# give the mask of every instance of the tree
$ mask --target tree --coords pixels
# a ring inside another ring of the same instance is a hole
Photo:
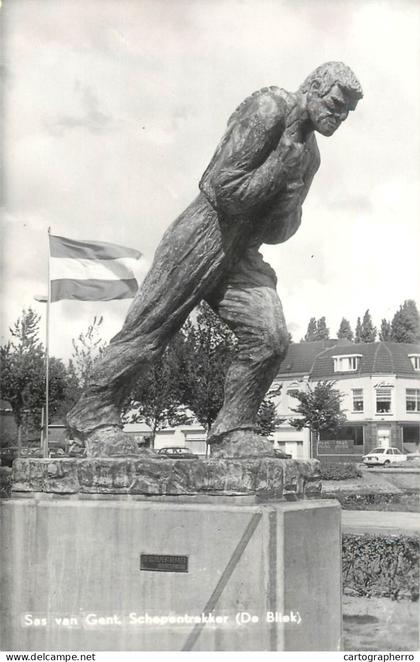
[[[391,339],[391,323],[387,320],[384,317],[381,322],[381,326],[379,334],[379,340],[382,341],[390,341]]]
[[[355,332],[355,343],[360,343],[362,342],[361,338],[362,334],[362,325],[360,317],[358,317],[357,320]]]
[[[150,368],[144,375],[139,378],[131,392],[129,400],[125,407],[126,418],[131,422],[144,421],[152,428],[151,444],[153,448],[156,431],[164,427],[190,422],[191,420],[181,403],[180,378],[180,344],[183,340],[178,334],[170,343],[163,354]]]
[[[69,364],[69,370],[76,378],[81,391],[86,388],[96,362],[101,356],[105,348],[106,344],[102,339],[100,332],[100,328],[103,322],[103,316],[98,317],[95,316],[85,332],[81,332],[77,338],[72,340],[73,352]]]
[[[354,338],[354,336],[350,323],[347,319],[343,317],[341,321],[340,326],[337,333],[337,338],[342,339],[346,339],[352,342],[353,342]]]
[[[363,317],[360,334],[360,342],[364,343],[368,343],[375,342],[377,331],[376,327],[374,327],[370,313],[368,308]]]
[[[316,339],[317,340],[329,339],[329,330],[326,325],[326,320],[325,316],[324,316],[317,320]]]
[[[181,340],[177,344],[175,351],[178,365],[178,400],[193,413],[206,430],[209,430],[223,404],[225,379],[229,367],[237,351],[237,341],[235,336],[205,302],[200,304],[195,322],[190,319],[185,323],[179,334]],[[273,400],[280,392],[281,387],[271,389],[261,404],[257,416],[257,425],[261,434],[270,435],[282,420],[278,418]]]
[[[45,404],[45,354],[43,346],[39,338],[39,325],[40,317],[31,309],[23,309],[21,315],[10,330],[11,340],[5,345],[0,348],[0,397],[9,402],[12,409],[18,432],[18,446],[21,446],[23,427],[28,428],[39,427],[42,408]],[[64,396],[66,383],[66,368],[60,360],[51,357],[49,361],[49,406],[50,420],[57,410]]]
[[[257,415],[257,423],[259,434],[268,437],[273,434],[279,425],[284,422],[285,419],[280,417],[277,413],[277,407],[274,399],[280,395],[282,388],[282,384],[271,388],[265,397],[259,408]]]
[[[182,343],[178,346],[180,395],[183,404],[193,412],[201,424],[208,430],[215,419],[223,403],[225,378],[229,366],[236,351],[236,338],[230,330],[211,309],[206,303],[202,302],[198,308],[198,312],[195,322],[190,319],[186,322],[180,332]]]
[[[101,356],[107,343],[101,338],[101,328],[103,321],[103,316],[97,317],[95,316],[85,331],[82,331],[77,338],[72,339],[73,352],[68,364],[67,369],[66,386],[64,399],[57,413],[59,417],[64,417],[78,400],[82,392],[86,388],[96,362]]]
[[[67,396],[69,385],[69,380],[71,378],[65,365],[62,360],[55,357],[49,357],[49,422],[62,415],[61,414],[62,408]]]
[[[341,404],[343,397],[334,387],[335,382],[326,380],[318,382],[314,388],[309,383],[306,391],[298,391],[293,396],[299,401],[299,405],[291,410],[300,416],[290,420],[290,424],[297,429],[300,430],[306,427],[317,435],[322,431],[334,432],[342,425],[346,422],[346,418],[341,409]]]
[[[319,340],[328,339],[329,337],[329,330],[326,325],[326,320],[325,315],[317,320],[315,317],[310,318],[310,320],[308,324],[307,331],[304,337],[304,341],[311,342]]]
[[[309,322],[308,325],[306,333],[303,340],[309,342],[317,340],[317,322],[315,317],[311,317]]]
[[[36,410],[40,410],[45,401],[45,366],[43,348],[38,336],[40,317],[30,308],[23,310],[21,315],[10,330],[12,339],[0,349],[0,392],[1,398],[8,401],[12,409],[18,432],[18,446],[21,446],[23,425],[30,423],[29,418],[36,418]]]
[[[157,430],[170,426],[192,422],[191,412],[205,429],[209,430],[223,404],[224,396],[224,386],[227,370],[236,353],[237,341],[234,335],[206,303],[202,302],[198,308],[196,316],[189,318],[178,333],[173,337],[162,356],[136,383],[124,408],[125,419],[131,422],[143,420],[152,428],[153,440]],[[276,406],[272,399],[280,393],[281,386],[270,390],[260,407],[257,417],[257,425],[260,433],[269,436],[283,420],[276,415]]]
[[[208,430],[215,419],[223,401],[223,390],[226,373],[235,351],[236,341],[233,334],[204,301],[199,306],[195,320],[189,318],[178,333],[172,338],[161,358],[136,382],[125,408],[126,415],[132,421],[144,420],[152,429],[153,439],[157,430],[166,426],[175,425],[191,421],[187,411],[191,411],[199,422]]]
[[[416,343],[420,342],[420,316],[415,301],[408,299],[410,300],[405,300],[393,317],[391,325],[391,340],[395,342],[410,343]]]

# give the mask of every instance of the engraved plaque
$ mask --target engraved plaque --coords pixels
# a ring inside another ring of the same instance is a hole
[[[172,572],[179,572],[188,573],[188,557],[180,555],[143,554],[140,554],[140,570],[143,571]]]

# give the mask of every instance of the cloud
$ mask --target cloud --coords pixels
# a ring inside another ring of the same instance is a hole
[[[92,89],[88,86],[78,84],[76,87],[80,97],[81,107],[80,113],[76,115],[70,115],[64,114],[60,115],[54,120],[49,119],[45,120],[45,126],[48,132],[55,136],[62,136],[66,130],[83,129],[93,133],[102,133],[116,128],[116,121],[100,109],[99,101]]]

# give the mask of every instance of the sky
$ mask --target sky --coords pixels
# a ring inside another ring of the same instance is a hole
[[[333,338],[344,315],[353,324],[369,308],[378,327],[382,318],[391,318],[405,298],[419,301],[420,121],[420,3],[412,0],[4,0],[0,11],[1,29],[2,143],[1,256],[1,344],[8,339],[8,328],[28,305],[45,317],[45,307],[33,298],[47,292],[48,226],[53,234],[84,240],[102,240],[138,248],[143,255],[136,268],[139,281],[144,277],[163,232],[198,193],[198,182],[211,157],[233,110],[250,92],[274,84],[293,92],[315,67],[328,60],[342,60],[352,68],[363,86],[364,99],[332,138],[318,137],[322,163],[304,205],[302,225],[294,237],[282,245],[262,247],[263,256],[275,269],[288,328],[297,342],[304,334],[310,317],[325,315]],[[131,301],[104,302],[60,301],[51,305],[51,354],[67,359],[72,352],[72,339],[85,330],[95,315],[104,315],[103,337],[107,340],[119,330]]]

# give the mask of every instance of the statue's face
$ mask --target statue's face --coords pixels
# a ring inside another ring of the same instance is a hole
[[[356,103],[351,103],[347,100],[338,84],[335,83],[326,95],[321,98],[315,85],[308,93],[307,100],[307,108],[310,119],[315,130],[325,136],[331,136],[347,117],[350,110],[355,110]]]

